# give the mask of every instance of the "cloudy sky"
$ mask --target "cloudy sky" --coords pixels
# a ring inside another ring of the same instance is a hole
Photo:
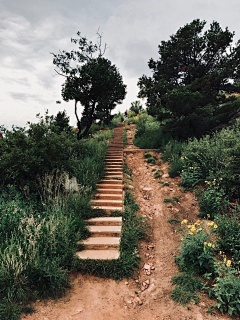
[[[75,37],[78,30],[91,41],[97,42],[96,32],[99,28],[103,35],[103,40],[108,46],[105,56],[117,66],[127,86],[127,96],[122,105],[118,106],[115,111],[123,111],[130,106],[131,102],[137,100],[138,89],[137,84],[138,78],[144,74],[150,75],[147,63],[152,56],[155,60],[158,56],[158,45],[161,40],[166,40],[182,26],[196,18],[206,20],[208,24],[214,20],[219,22],[223,29],[228,26],[230,31],[235,31],[235,42],[240,38],[240,0],[234,0],[78,0],[0,0],[0,125],[4,124],[10,129],[12,125],[25,126],[27,121],[36,122],[35,114],[39,113],[43,114],[47,108],[50,114],[55,114],[60,110],[66,110],[71,119],[71,124],[75,126],[74,105],[73,101],[56,104],[56,100],[61,100],[61,85],[64,80],[55,74],[50,52],[56,53],[60,50],[69,50],[71,46],[70,38]]]

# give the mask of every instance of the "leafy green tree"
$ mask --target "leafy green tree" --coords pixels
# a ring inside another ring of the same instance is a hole
[[[135,101],[131,103],[130,110],[136,113],[137,114],[142,110],[142,106],[140,101]]]
[[[67,115],[65,109],[63,112],[59,111],[52,121],[52,131],[58,134],[61,134],[61,132],[65,132],[68,133],[72,132],[72,128],[69,124],[70,117],[68,116]]]
[[[235,46],[232,45],[234,33],[230,32],[227,27],[224,31],[220,26],[218,22],[214,21],[208,30],[204,31],[206,21],[202,21],[196,19],[178,30],[175,35],[170,36],[170,40],[161,42],[159,46],[159,60],[150,59],[148,64],[153,73],[151,78],[144,75],[139,79],[138,85],[140,89],[139,94],[139,98],[147,98],[147,109],[150,114],[156,116],[161,120],[166,119],[169,123],[166,127],[170,131],[176,131],[178,136],[184,137],[193,135],[199,136],[220,123],[224,117],[219,116],[221,112],[219,105],[228,101],[224,93],[229,93],[234,91],[236,81],[239,77],[240,65],[240,47],[239,43]],[[230,117],[236,110],[229,109],[226,117]]]
[[[78,45],[78,50],[72,50],[71,52],[63,51],[58,54],[53,54],[53,62],[57,68],[56,72],[65,77],[65,81],[62,87],[62,96],[65,101],[74,100],[75,102],[75,113],[77,121],[78,133],[78,139],[80,139],[87,135],[92,123],[97,119],[101,119],[105,117],[106,114],[109,115],[116,105],[122,102],[126,95],[126,87],[123,83],[122,77],[115,65],[112,65],[112,62],[102,56],[105,52],[106,46],[102,50],[101,36],[98,32],[98,44],[94,44],[83,37],[78,33],[79,39],[71,39],[71,42]],[[77,107],[78,101],[83,108],[82,113],[82,118],[79,119]]]

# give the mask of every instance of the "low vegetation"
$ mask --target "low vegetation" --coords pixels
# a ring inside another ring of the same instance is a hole
[[[38,123],[29,123],[27,128],[14,127],[10,132],[3,127],[4,139],[0,139],[0,152],[1,156],[0,169],[1,187],[0,204],[0,250],[1,254],[0,273],[0,319],[9,320],[19,319],[21,312],[33,311],[28,304],[39,298],[44,298],[51,296],[55,298],[61,296],[70,286],[68,274],[76,264],[75,252],[78,240],[85,238],[88,234],[84,219],[92,217],[97,213],[91,209],[90,202],[97,183],[102,177],[104,173],[104,159],[112,134],[111,130],[94,132],[85,140],[77,141],[75,135],[68,125],[63,129],[56,123],[56,119],[46,113],[45,117],[38,117]],[[69,181],[74,176],[77,182],[72,188]]]
[[[240,194],[239,175],[240,143],[240,120],[236,119],[223,128],[199,138],[192,138],[185,141],[177,140],[163,133],[162,124],[144,111],[133,117],[137,130],[133,141],[139,147],[148,149],[152,148],[160,150],[162,160],[169,162],[169,177],[181,176],[180,184],[183,190],[192,190],[199,202],[199,218],[203,219],[193,223],[183,220],[179,228],[179,220],[169,219],[168,222],[176,226],[176,232],[179,232],[181,242],[178,255],[175,259],[181,273],[172,279],[174,287],[171,296],[173,300],[184,305],[192,301],[199,303],[199,290],[203,290],[216,300],[215,308],[208,308],[212,314],[216,308],[231,315],[240,315],[239,292],[240,250],[239,242],[240,238],[240,220],[239,216],[240,210],[239,202]],[[187,282],[180,280],[187,278],[199,285],[195,289],[184,286]],[[145,152],[146,161],[153,158],[151,152]],[[164,202],[178,201],[178,199],[165,198]],[[169,184],[162,181],[158,182],[164,186]],[[205,280],[203,285],[198,279]],[[234,103],[240,103],[239,97]]]

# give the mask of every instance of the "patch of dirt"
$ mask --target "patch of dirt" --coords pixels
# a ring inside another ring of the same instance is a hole
[[[188,192],[183,193],[178,185],[180,178],[168,178],[168,165],[160,160],[159,154],[154,151],[150,152],[157,157],[157,165],[148,165],[142,151],[134,154],[134,150],[126,155],[128,166],[132,169],[133,187],[133,192],[140,207],[138,214],[149,217],[151,229],[148,241],[140,243],[140,252],[141,260],[140,267],[134,279],[124,279],[118,282],[80,274],[73,275],[73,288],[68,292],[67,296],[57,301],[50,300],[46,302],[38,301],[32,306],[38,311],[31,315],[23,315],[21,319],[30,320],[120,320],[150,320],[154,319],[165,320],[195,320],[232,319],[217,312],[214,316],[207,313],[208,307],[214,305],[215,301],[209,299],[207,295],[201,294],[199,305],[191,304],[186,307],[175,304],[169,296],[173,288],[171,284],[171,278],[179,272],[174,261],[174,256],[178,254],[179,237],[175,232],[175,226],[168,223],[169,219],[181,220],[186,219],[193,222],[197,221],[198,204],[192,193]],[[179,202],[164,203],[164,198],[179,197]],[[153,169],[162,170],[163,174],[161,178],[155,179]],[[158,183],[159,180],[170,183],[168,187]],[[128,135],[133,136],[133,127]]]

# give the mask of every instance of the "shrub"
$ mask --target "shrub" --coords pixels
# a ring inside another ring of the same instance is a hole
[[[210,295],[213,295],[217,302],[215,306],[222,312],[227,312],[231,316],[240,314],[240,302],[239,298],[240,286],[240,280],[235,269],[231,267],[231,262],[229,259],[228,261],[218,262],[216,270],[218,275],[215,280],[216,283],[213,286],[210,292]]]
[[[239,170],[240,166],[240,123],[239,119],[233,127],[224,129],[217,133],[215,133],[211,136],[208,135],[199,140],[194,139],[184,146],[182,151],[183,163],[183,169],[184,171],[181,175],[183,186],[190,187],[194,185],[197,181],[202,181],[206,180],[213,181],[215,178],[218,182],[221,178],[221,182],[217,185],[230,197],[233,196],[238,198],[240,194]],[[189,167],[197,168],[197,174],[189,171]]]
[[[171,293],[171,297],[174,301],[183,305],[185,305],[189,303],[193,300],[194,300],[197,304],[199,300],[199,296],[197,295],[197,291],[199,291],[203,288],[203,284],[199,279],[188,273],[182,273],[178,275],[174,277],[173,277],[171,281],[173,285],[177,285],[176,286]]]
[[[182,223],[181,223],[185,231],[185,235],[181,237],[182,241],[180,245],[179,256],[175,258],[180,270],[180,271],[191,272],[202,274],[209,272],[211,273],[214,272],[214,256],[215,246],[214,242],[210,242],[210,233],[207,233],[202,225],[198,222],[193,225],[186,225],[187,221],[183,219]]]
[[[232,257],[233,263],[235,266],[235,268],[239,269],[240,253],[240,226],[238,220],[234,217],[229,217],[226,215],[222,215],[224,216],[218,216],[216,221],[218,226],[216,230],[217,238],[217,243],[220,250],[231,253]]]
[[[200,197],[199,200],[200,211],[199,216],[201,217],[208,218],[213,220],[218,214],[222,212],[224,208],[226,209],[228,202],[226,198],[226,196],[223,190],[218,191],[218,190],[214,185],[210,185],[212,186],[202,192]]]

